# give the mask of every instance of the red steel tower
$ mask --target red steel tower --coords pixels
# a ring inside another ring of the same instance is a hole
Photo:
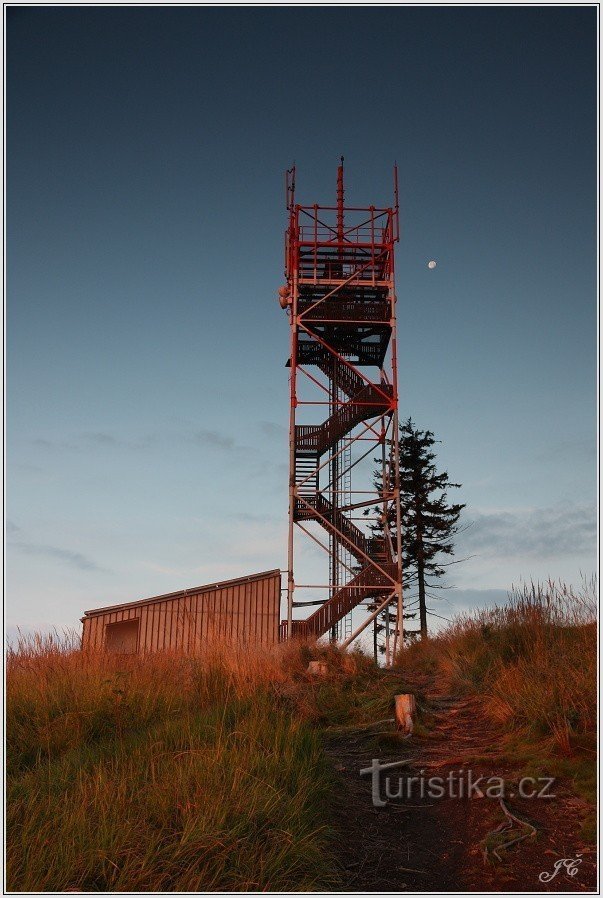
[[[285,247],[286,285],[279,289],[280,305],[287,310],[290,321],[290,463],[287,618],[282,625],[282,636],[316,638],[328,633],[347,647],[378,614],[395,604],[398,624],[386,638],[386,663],[390,662],[402,637],[402,590],[396,335],[396,300],[394,280],[394,245],[399,239],[397,171],[394,167],[394,205],[388,208],[345,206],[343,157],[337,175],[336,206],[300,205],[295,202],[295,167],[286,173],[286,194],[289,219]],[[297,542],[301,538],[319,545],[329,557],[328,582],[299,584],[295,581]],[[375,538],[363,512],[376,506],[381,510],[382,534]],[[352,610],[364,604],[371,611],[354,631],[352,625]],[[294,619],[294,608],[318,606],[306,619]],[[298,594],[309,589],[322,591],[320,597],[300,602]],[[382,488],[375,489],[373,469],[377,458]]]

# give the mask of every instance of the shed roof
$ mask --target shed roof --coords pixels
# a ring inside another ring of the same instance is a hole
[[[186,596],[244,584],[251,581],[270,578],[281,574],[280,568],[228,580],[216,582],[200,586],[188,588],[165,594],[148,598],[90,610],[84,612],[85,617],[138,606],[169,600],[175,600]]]

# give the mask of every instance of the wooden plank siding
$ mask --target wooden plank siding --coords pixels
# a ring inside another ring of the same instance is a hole
[[[279,569],[194,588],[129,603],[86,611],[83,619],[82,648],[87,651],[101,652],[106,650],[107,624],[138,620],[137,652],[144,653],[163,651],[175,651],[189,654],[202,652],[204,643],[209,641],[226,640],[249,644],[271,645],[278,641],[280,614],[281,578]]]

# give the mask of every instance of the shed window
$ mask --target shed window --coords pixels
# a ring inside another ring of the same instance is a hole
[[[107,651],[119,653],[137,653],[138,643],[139,619],[128,620],[107,624],[105,628],[105,646]]]

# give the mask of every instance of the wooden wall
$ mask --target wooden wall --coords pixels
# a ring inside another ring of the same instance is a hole
[[[278,641],[280,614],[280,570],[265,573],[122,605],[88,611],[82,620],[83,626],[82,646],[87,651],[106,651],[106,625],[122,621],[138,621],[138,653],[167,650],[193,654],[202,651],[204,642],[218,640],[270,644]]]

